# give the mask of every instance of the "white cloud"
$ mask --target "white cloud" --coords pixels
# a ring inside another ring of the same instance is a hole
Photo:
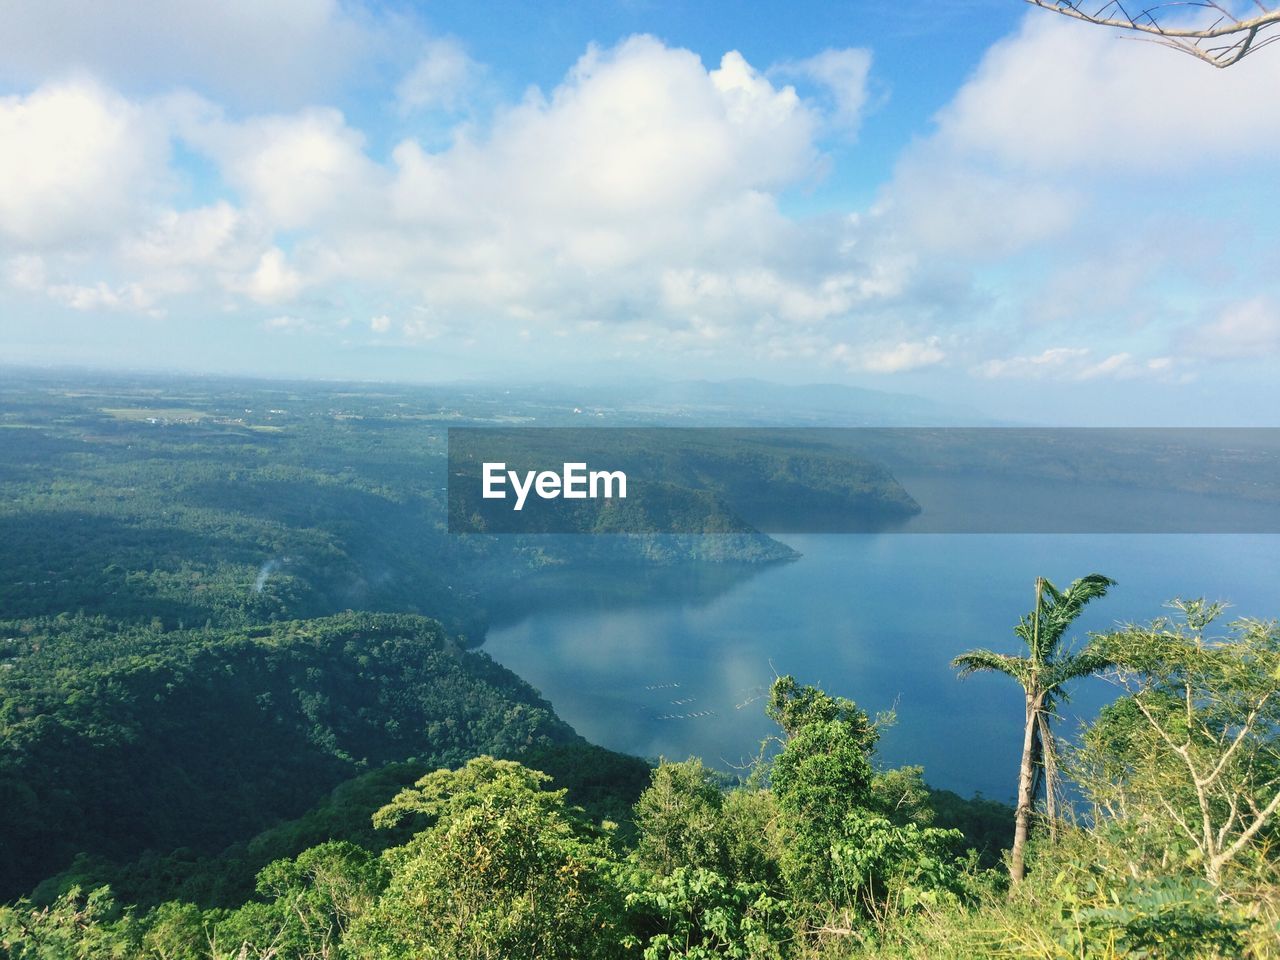
[[[32,248],[82,243],[113,234],[136,220],[139,205],[157,193],[166,183],[167,142],[162,131],[138,106],[86,79],[43,86],[26,96],[0,97],[0,192],[0,241]]]
[[[24,254],[10,258],[5,264],[5,278],[8,284],[15,289],[27,292],[42,291],[46,284],[46,267],[42,257],[31,254]]]
[[[339,211],[358,212],[364,217],[374,213],[367,205],[374,202],[379,175],[377,166],[365,155],[363,135],[347,125],[340,111],[324,108],[310,108],[295,114],[258,117],[241,123],[213,122],[196,126],[188,133],[194,143],[218,161],[225,177],[242,195],[248,208],[272,228],[288,230],[311,226]]]
[[[401,335],[408,341],[423,342],[433,340],[442,336],[447,332],[447,328],[436,319],[430,316],[415,316],[403,321],[400,326]]]
[[[291,300],[301,291],[303,284],[302,276],[288,264],[286,256],[280,248],[274,247],[262,254],[255,269],[245,277],[231,279],[230,285],[258,303],[273,303]]]
[[[1111,33],[1032,10],[1015,33],[990,48],[973,74],[937,116],[933,132],[905,148],[868,219],[876,262],[894,251],[915,261],[906,296],[918,295],[934,276],[958,272],[989,297],[982,315],[970,316],[972,338],[948,336],[948,354],[981,377],[1078,381],[1151,377],[1177,381],[1196,369],[1195,356],[1226,356],[1244,342],[1270,344],[1265,310],[1255,305],[1243,318],[1223,320],[1195,336],[1179,332],[1191,304],[1218,285],[1229,284],[1245,293],[1275,290],[1256,252],[1271,247],[1267,190],[1248,193],[1237,185],[1269,182],[1272,159],[1280,146],[1280,118],[1265,92],[1280,87],[1280,58],[1256,57],[1229,71],[1213,71],[1189,58],[1146,44],[1121,42]],[[993,358],[983,328],[1000,329],[1008,356]],[[963,324],[959,304],[947,314]]]
[[[427,158],[427,164],[401,163],[401,194],[425,187],[423,194],[440,200],[438,182],[414,174],[441,174],[465,190],[463,201],[481,200],[479,194],[497,189],[504,210],[514,203],[514,212],[588,219],[603,227],[623,216],[642,215],[653,219],[688,209],[702,210],[745,191],[775,188],[806,176],[816,163],[817,114],[788,87],[777,89],[736,52],[726,53],[717,69],[707,70],[692,52],[669,48],[649,37],[635,37],[611,50],[590,49],[548,99],[536,93],[498,118],[486,143],[460,145],[446,155]],[[423,207],[420,199],[407,212]]]
[[[113,285],[101,280],[90,283],[76,283],[52,276],[43,257],[27,254],[10,258],[5,264],[4,278],[12,289],[45,297],[63,306],[83,312],[120,311],[155,313],[156,293],[139,283],[129,282]]]
[[[1213,358],[1232,359],[1272,357],[1280,353],[1280,308],[1274,300],[1265,296],[1258,296],[1231,305],[1221,311],[1214,321],[1191,332],[1183,338],[1185,347],[1192,354]]]
[[[830,121],[847,133],[854,133],[860,125],[868,99],[868,78],[872,63],[872,52],[866,49],[850,48],[846,49],[828,49],[808,59],[775,67],[770,73],[779,76],[804,78],[814,82],[824,89],[833,102],[834,107]]]
[[[992,260],[1025,250],[1033,245],[1061,237],[1076,221],[1082,206],[1077,188],[1015,175],[997,174],[978,165],[960,163],[932,142],[910,151],[899,164],[894,179],[877,211],[897,237],[921,251],[958,255],[967,260]]]
[[[1076,367],[1092,352],[1088,348],[1054,347],[1035,355],[1019,356],[988,361],[979,369],[982,375],[989,378],[996,378],[1009,376],[1038,379],[1052,372],[1069,366]]]
[[[592,321],[592,338],[645,336],[653,342],[695,334],[700,343],[738,330],[747,351],[764,347],[751,341],[751,326],[765,315],[804,325],[822,324],[895,281],[882,271],[871,277],[844,252],[850,223],[799,225],[779,212],[775,192],[812,176],[818,165],[822,116],[790,87],[779,87],[732,51],[710,70],[688,51],[669,48],[651,37],[635,37],[610,50],[591,49],[548,95],[534,90],[519,104],[500,112],[485,135],[464,134],[449,148],[433,152],[411,139],[393,150],[386,218],[327,233],[307,250],[313,272],[335,273],[374,282],[406,284],[436,316],[451,322],[479,316],[562,332],[571,325]]]
[[[824,137],[854,128],[866,111],[870,53],[837,49],[766,71],[731,50],[715,64],[646,36],[587,51],[553,90],[534,90],[479,122],[466,108],[479,69],[454,41],[412,42],[417,60],[397,89],[405,130],[430,124],[412,111],[442,110],[471,117],[447,139],[368,135],[338,109],[313,105],[248,117],[187,91],[127,98],[94,81],[66,82],[0,101],[0,134],[31,149],[0,154],[0,248],[10,289],[42,296],[70,309],[157,311],[185,298],[203,312],[307,300],[308,324],[287,312],[262,323],[266,329],[329,333],[336,315],[368,317],[368,336],[403,345],[447,338],[460,350],[522,337],[530,354],[558,341],[583,356],[643,353],[659,361],[678,353],[723,364],[782,363],[881,375],[942,365],[992,378],[1087,380],[1182,376],[1189,366],[1159,336],[1186,320],[1157,295],[1163,278],[1195,258],[1168,251],[1204,234],[1198,223],[1171,213],[1133,224],[1107,207],[1117,194],[1090,170],[1094,154],[1112,157],[1120,180],[1150,165],[1191,166],[1205,158],[1245,163],[1267,154],[1272,120],[1264,117],[1239,150],[1147,129],[1178,161],[1141,145],[1113,144],[1149,83],[1109,49],[1146,59],[1146,48],[1115,44],[1100,31],[1029,24],[992,50],[927,137],[907,148],[872,210],[801,217],[789,213],[788,192],[814,186],[829,166]],[[1276,349],[1274,298],[1250,301],[1247,286],[1238,309],[1174,345],[1215,357]],[[211,164],[183,194],[184,168],[169,169],[171,141]],[[1062,70],[1057,87],[1034,89],[1046,57]],[[1189,83],[1161,50],[1160,76],[1180,89]],[[1046,127],[1045,110],[1072,129],[1069,145]],[[994,360],[983,330],[1009,334]],[[1228,261],[1202,243],[1185,247],[1220,265]]]
[[[905,342],[854,347],[847,344],[838,344],[832,351],[832,357],[853,370],[884,374],[898,373],[938,364],[946,359],[946,353],[940,348],[938,337],[931,337],[923,341]]]
[[[260,235],[251,236],[244,214],[224,199],[205,206],[182,211],[168,209],[160,211],[151,223],[144,225],[135,235],[123,237],[120,254],[128,261],[148,267],[227,266],[243,264],[245,245],[261,241]]]
[[[68,284],[53,284],[47,287],[45,292],[51,299],[75,310],[93,312],[106,310],[141,311],[148,310],[155,301],[150,293],[137,283],[128,283],[114,287],[102,281],[92,285]]]
[[[1053,347],[1036,354],[989,360],[978,367],[975,372],[988,379],[1004,379],[1086,381],[1098,379],[1132,379],[1144,377],[1185,380],[1190,374],[1185,372],[1174,376],[1179,365],[1173,357],[1163,356],[1140,359],[1127,352],[1115,352],[1098,359],[1093,349],[1082,347]]]
[[[1118,41],[1115,34],[1030,10],[1018,32],[989,49],[977,71],[940,115],[938,138],[944,149],[968,155],[981,155],[1011,167],[1040,174],[1105,171],[1110,175],[1149,172],[1186,173],[1189,159],[1199,163],[1263,158],[1280,146],[1280,112],[1267,108],[1259,95],[1280,88],[1280,57],[1253,57],[1228,70],[1211,70],[1193,59],[1150,44]],[[1139,188],[1158,191],[1159,186],[1147,183]]]
[[[818,323],[846,313],[861,299],[859,287],[862,279],[853,274],[827,276],[816,283],[802,283],[781,275],[774,269],[758,268],[727,272],[669,269],[661,276],[662,304],[673,313],[694,316],[714,316],[726,321],[735,317],[768,315],[790,323]]]
[[[280,315],[263,320],[262,325],[265,330],[277,332],[295,332],[308,331],[314,329],[313,325],[307,319],[291,315]]]
[[[862,109],[870,57],[863,51],[830,51],[790,69],[831,88],[826,109],[729,51],[711,68],[694,54],[641,35],[608,49],[590,48],[553,91],[531,91],[521,102],[499,110],[485,128],[460,128],[452,144],[437,150],[406,138],[384,163],[371,156],[365,137],[338,111],[320,106],[235,120],[214,103],[189,93],[135,102],[102,92],[118,111],[157,131],[211,160],[230,194],[181,210],[136,195],[115,236],[95,252],[120,283],[99,288],[97,276],[78,284],[91,294],[45,294],[64,304],[144,304],[125,293],[128,282],[147,292],[145,309],[169,298],[199,295],[227,310],[244,301],[283,305],[308,292],[313,303],[334,303],[363,291],[403,301],[410,320],[371,317],[369,332],[415,342],[456,334],[481,322],[498,337],[506,327],[527,336],[573,337],[580,348],[606,352],[640,342],[658,352],[681,349],[747,357],[789,357],[885,373],[940,362],[944,353],[906,310],[883,312],[878,308],[910,297],[916,255],[881,245],[867,221],[852,216],[796,220],[780,211],[780,192],[812,181],[822,170],[821,136],[834,124],[852,124]],[[474,70],[458,47],[435,43],[401,89],[406,102],[428,108]],[[40,268],[73,277],[87,268],[65,257]],[[871,344],[854,353],[841,353],[844,343]]]
[[[175,3],[170,0],[122,0],[112,3],[83,3],[78,0],[0,0],[0,79],[22,85],[34,85],[72,70],[88,70],[122,89],[147,91],[160,87],[188,86],[242,105],[297,105],[331,92],[368,62],[402,55],[402,49],[417,45],[417,29],[403,17],[372,13],[363,5],[331,0],[222,0],[212,3]]]
[[[452,39],[434,39],[427,42],[417,62],[396,87],[396,101],[404,113],[427,109],[457,110],[464,102],[464,98],[481,74],[481,66],[470,58],[459,42]]]

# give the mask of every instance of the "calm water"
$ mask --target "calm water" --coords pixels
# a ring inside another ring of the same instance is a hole
[[[1012,626],[1033,604],[1033,578],[1041,573],[1060,586],[1091,571],[1119,580],[1111,594],[1089,607],[1075,634],[1160,615],[1163,602],[1177,595],[1231,600],[1235,616],[1280,617],[1280,536],[1206,535],[914,535],[781,536],[804,555],[801,560],[746,575],[689,570],[627,577],[614,571],[564,573],[534,584],[517,611],[495,624],[483,648],[541,691],[565,719],[590,740],[627,753],[681,759],[694,754],[725,768],[747,761],[773,728],[763,713],[761,695],[774,675],[786,673],[852,698],[870,712],[896,707],[899,721],[882,740],[882,758],[887,764],[920,763],[930,783],[962,792],[1011,799],[1021,739],[1021,695],[1012,681],[998,676],[957,680],[947,661],[973,645],[1017,652]],[[1062,731],[1074,729],[1112,694],[1105,681],[1080,683],[1063,711]]]

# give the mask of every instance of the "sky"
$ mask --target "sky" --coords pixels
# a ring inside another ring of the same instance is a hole
[[[1280,46],[1224,70],[1011,0],[951,0],[947,3],[477,2],[382,4],[313,0],[205,3],[0,0],[0,347],[0,363],[345,379],[605,382],[628,376],[839,383],[933,397],[1003,417],[1064,424],[1275,425],[1280,402],[1280,182],[1274,172],[1280,152]]]

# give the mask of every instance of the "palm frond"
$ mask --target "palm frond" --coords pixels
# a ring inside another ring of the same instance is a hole
[[[1033,661],[1043,664],[1051,659],[1070,626],[1080,615],[1089,602],[1105,595],[1115,581],[1103,575],[1094,573],[1073,581],[1064,592],[1045,578],[1038,580],[1038,608],[1022,618],[1015,628],[1015,633],[1027,643]]]
[[[1111,587],[1115,585],[1115,581],[1105,576],[1095,573],[1076,580],[1062,593],[1056,593],[1053,602],[1048,608],[1050,626],[1059,640],[1073,621],[1078,617],[1089,602],[1105,595]]]
[[[958,670],[958,676],[962,678],[981,671],[991,671],[1005,674],[1015,679],[1025,687],[1030,678],[1031,670],[1031,662],[1025,658],[1006,655],[983,649],[968,651],[952,659],[952,666]]]
[[[1042,687],[1047,691],[1058,691],[1054,699],[1063,702],[1067,699],[1064,692],[1059,690],[1062,686],[1072,680],[1094,675],[1114,665],[1115,660],[1096,645],[1090,644],[1079,651],[1062,657],[1052,662],[1041,676]]]

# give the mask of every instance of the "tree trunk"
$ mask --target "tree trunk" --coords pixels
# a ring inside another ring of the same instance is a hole
[[[1032,796],[1033,807],[1038,802],[1045,779],[1045,770],[1043,760],[1043,751],[1042,728],[1038,725],[1033,735],[1032,758],[1033,775]]]
[[[1033,800],[1033,785],[1034,775],[1033,752],[1039,714],[1039,700],[1028,693],[1026,697],[1026,717],[1024,729],[1024,740],[1019,779],[1017,806],[1015,816],[1015,833],[1010,859],[1010,876],[1015,885],[1025,877],[1025,847],[1029,832]]]
[[[1037,723],[1039,731],[1038,741],[1040,746],[1040,762],[1043,768],[1045,789],[1046,813],[1051,841],[1057,839],[1057,821],[1056,806],[1057,774],[1055,749],[1048,720],[1044,711],[1039,711],[1037,715]]]

